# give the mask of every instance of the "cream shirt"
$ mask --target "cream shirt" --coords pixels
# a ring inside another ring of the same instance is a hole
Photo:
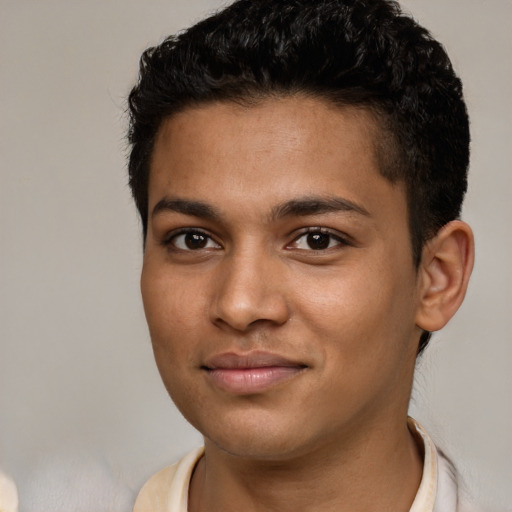
[[[18,512],[18,497],[16,485],[12,479],[0,470],[0,512]]]
[[[460,495],[456,478],[456,473],[451,463],[437,449],[425,430],[416,422],[410,418],[409,425],[411,431],[416,432],[424,445],[424,461],[422,478],[415,499],[409,512],[476,512],[464,498]],[[149,479],[141,490],[136,500],[133,512],[188,512],[188,493],[190,480],[195,466],[204,453],[205,448],[201,447],[189,453],[179,462],[162,470]]]

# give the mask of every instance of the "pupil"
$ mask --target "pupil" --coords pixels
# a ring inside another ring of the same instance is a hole
[[[324,249],[328,248],[330,240],[330,235],[321,233],[310,233],[307,237],[307,242],[310,247],[311,248],[316,250],[320,249]]]
[[[207,241],[206,236],[199,233],[188,233],[185,237],[185,243],[189,249],[200,249],[204,247],[206,245]]]

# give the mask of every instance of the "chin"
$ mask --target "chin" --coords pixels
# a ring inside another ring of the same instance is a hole
[[[220,450],[234,457],[259,461],[282,461],[297,457],[300,451],[288,441],[284,441],[278,436],[262,439],[261,435],[258,439],[236,436],[237,439],[232,438],[226,439],[227,438],[215,439],[205,438]]]
[[[309,445],[313,444],[306,434],[302,425],[292,425],[286,422],[281,422],[256,415],[234,422],[213,425],[203,428],[202,424],[195,427],[203,433],[206,445],[211,444],[218,449],[232,456],[264,461],[279,461],[288,460],[299,456],[307,452]]]

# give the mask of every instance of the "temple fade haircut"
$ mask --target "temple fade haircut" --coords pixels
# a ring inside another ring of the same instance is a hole
[[[415,266],[420,264],[423,245],[445,224],[459,217],[466,188],[469,159],[469,124],[461,84],[442,45],[433,39],[429,32],[404,13],[394,0],[239,0],[178,35],[168,37],[158,46],[147,49],[141,57],[139,79],[129,96],[130,123],[128,136],[131,147],[129,162],[129,182],[142,221],[144,240],[147,234],[148,212],[148,186],[152,152],[158,129],[166,118],[187,108],[219,101],[230,101],[247,105],[257,104],[260,100],[298,95],[322,99],[342,108],[348,106],[365,109],[372,113],[379,129],[375,146],[381,174],[392,183],[403,182],[406,188],[412,249]],[[419,353],[427,344],[431,333],[423,332],[419,344]]]

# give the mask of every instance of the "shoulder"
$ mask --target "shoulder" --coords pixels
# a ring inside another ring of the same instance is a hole
[[[163,469],[152,476],[144,485],[141,489],[137,497],[133,510],[135,512],[164,511],[169,509],[166,506],[168,495],[168,490],[172,483],[178,464],[174,464]]]
[[[178,462],[161,470],[152,476],[144,485],[141,489],[136,499],[133,512],[182,512],[187,510],[188,490],[191,476],[197,462],[203,454],[204,448],[201,447],[191,452]]]
[[[18,508],[18,497],[16,485],[12,479],[0,470],[0,511],[5,512],[17,512]]]

